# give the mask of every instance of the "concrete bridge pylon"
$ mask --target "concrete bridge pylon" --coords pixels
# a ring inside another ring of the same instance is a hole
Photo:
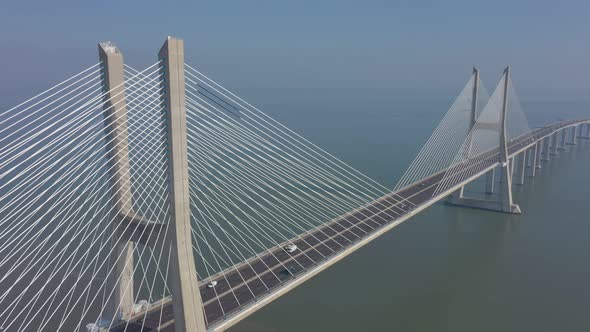
[[[175,330],[179,332],[189,331],[200,332],[206,331],[203,305],[200,294],[193,252],[191,232],[185,94],[184,63],[184,45],[182,40],[168,37],[159,51],[161,96],[164,107],[166,129],[168,172],[168,190],[171,204],[170,223],[166,238],[163,245],[170,249],[170,258],[168,270],[168,285],[171,291]],[[102,64],[104,100],[104,124],[110,163],[109,169],[112,186],[111,199],[119,215],[114,216],[113,231],[121,233],[117,242],[113,244],[112,256],[116,261],[114,270],[109,277],[109,282],[114,291],[103,315],[114,322],[130,319],[134,314],[135,301],[134,286],[134,249],[136,243],[153,246],[157,244],[150,238],[135,237],[131,234],[119,231],[121,225],[132,224],[134,229],[139,223],[143,228],[163,227],[162,223],[151,221],[139,216],[133,208],[132,185],[130,169],[128,128],[123,56],[119,49],[111,42],[99,43],[99,58]]]
[[[453,205],[517,214],[521,213],[520,207],[513,202],[512,193],[512,170],[515,168],[511,165],[516,158],[509,158],[508,151],[507,128],[508,99],[510,76],[510,66],[504,70],[503,79],[503,83],[502,106],[499,127],[499,154],[498,167],[502,180],[499,186],[498,201],[493,200],[470,198],[464,197],[464,190],[458,191],[451,196],[449,203]],[[485,187],[489,190],[489,184]],[[488,173],[494,172],[494,169]],[[490,174],[488,177],[488,184]]]
[[[189,187],[187,133],[185,94],[184,59],[184,41],[179,39],[168,37],[157,55],[161,62],[162,86],[162,97],[164,101],[167,126],[168,155],[169,188],[172,207],[172,215],[170,227],[166,241],[171,247],[171,256],[169,264],[169,278],[176,331],[205,332],[206,326],[203,304],[200,293],[192,247]]]

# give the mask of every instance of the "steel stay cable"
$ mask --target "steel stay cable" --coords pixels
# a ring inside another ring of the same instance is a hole
[[[218,136],[216,141],[215,142],[219,141],[223,141],[225,139],[221,137],[219,136]],[[203,139],[206,140],[207,140],[207,136],[210,136],[208,135],[204,135]],[[237,143],[237,144],[241,145],[241,143]],[[246,153],[245,155],[249,157]],[[247,146],[246,149],[248,149]],[[241,158],[242,160],[244,159],[242,158]],[[347,208],[350,209],[350,207]],[[234,144],[235,144],[235,143],[231,143]]]
[[[277,183],[273,181],[273,183],[278,185],[282,188],[286,190],[287,190],[292,193],[292,192],[293,191],[289,190],[283,186],[278,183]],[[246,170],[248,170],[248,168],[246,167],[242,167]],[[206,140],[207,139],[203,136],[202,138]],[[330,217],[328,216],[324,216],[328,218]],[[240,157],[240,159],[244,159],[242,158]],[[268,187],[271,188],[272,190],[272,187]],[[259,167],[257,166],[256,166],[257,168]],[[289,219],[288,217],[287,219]]]
[[[371,179],[337,158],[320,148],[316,145],[291,130],[277,121],[271,118],[263,112],[259,110],[255,107],[245,101],[206,76],[195,69],[189,65],[185,63],[185,67],[191,70],[186,71],[185,72],[201,81],[205,84],[214,89],[219,93],[223,95],[226,99],[232,100],[232,99],[219,91],[206,82],[199,78],[190,71],[202,76],[210,82],[226,92],[240,101],[244,104],[248,106],[270,119],[274,122],[279,126],[285,129],[291,133],[295,136],[307,143],[313,147],[329,156],[334,160],[336,160],[347,167],[356,172],[380,187],[382,191],[383,190],[387,191],[387,188],[386,188],[377,182]],[[248,110],[250,113],[255,114],[250,110],[245,107],[246,106],[241,105],[242,108]],[[234,99],[234,103],[239,104]]]
[[[119,254],[116,260],[112,265],[111,269],[108,272],[109,274],[112,273],[112,270],[116,264],[116,263],[121,257],[122,253],[120,254]],[[127,230],[129,227],[129,223],[122,232],[119,233],[121,234],[117,239],[117,241],[120,241],[123,235]],[[137,230],[138,226],[139,228],[139,223],[135,228],[132,233],[132,237],[134,235]],[[106,282],[106,278],[101,285],[100,287],[102,288]],[[145,231],[145,227],[140,235],[140,237],[143,236],[143,235]],[[99,266],[101,267],[103,266],[106,261],[107,260],[103,260],[103,263]],[[112,239],[111,238],[116,231],[113,234],[109,235],[109,236],[108,240]],[[96,300],[96,296],[92,299],[91,303],[95,301]],[[108,223],[108,224],[112,224],[113,220],[112,218]],[[135,212],[133,218],[137,217],[137,212]],[[87,291],[86,290],[89,286],[88,284],[83,291]],[[102,251],[103,247],[99,248],[99,252]],[[73,309],[68,313],[68,317],[70,315]],[[87,266],[84,270],[84,273],[88,268]],[[81,299],[78,299],[74,305],[78,303],[77,302]],[[116,227],[117,229],[121,226],[117,225]],[[69,295],[69,292],[73,291],[73,287],[68,293]],[[121,212],[120,209],[117,213],[117,214]],[[165,190],[163,190],[159,192],[165,192]],[[93,278],[96,276],[94,275],[91,277]],[[152,153],[149,155],[153,155],[153,151]],[[100,233],[104,232],[104,230]],[[120,279],[120,275],[119,278],[117,279]],[[112,211],[112,206],[111,209]],[[84,315],[86,314],[85,312]]]
[[[89,101],[75,109],[73,112],[79,111],[85,107],[89,104],[99,100],[105,96],[109,93],[123,86],[124,86],[125,82],[124,82],[113,88],[108,91],[103,91],[100,95],[93,98]],[[56,125],[57,123],[49,126],[37,132],[33,135],[28,137],[24,142],[19,143],[20,145],[16,147],[12,146],[13,150],[21,145],[25,144],[29,141]],[[43,122],[44,123],[71,108],[71,106],[58,113],[51,118]],[[112,96],[107,101],[125,92],[124,88],[122,91]],[[145,72],[152,67],[159,64],[157,61],[156,63],[149,67],[144,70]],[[58,130],[62,129],[66,125],[62,125]],[[75,117],[71,122],[76,120]],[[4,154],[12,152],[10,151]],[[158,71],[159,69],[155,70]]]
[[[118,138],[119,134],[117,134],[114,138],[107,142],[106,144],[110,144],[112,142],[117,138]],[[94,139],[95,137],[93,136],[88,138],[87,137],[84,141],[80,142],[84,144],[90,139]],[[61,145],[61,149],[58,150],[53,153],[52,154],[52,155],[58,152],[61,152],[66,147],[62,146]],[[114,129],[109,132],[105,133],[105,135],[109,135],[116,131]],[[57,163],[59,163],[61,159],[66,156],[64,156],[52,164],[52,166]],[[18,188],[13,188],[13,190],[20,189],[20,187],[16,187]],[[33,188],[36,189],[39,187],[39,183],[38,185]],[[84,133],[88,132],[91,129],[87,129]],[[63,167],[63,165],[62,164],[62,168],[58,169],[59,172]],[[40,174],[44,174],[44,172],[40,172]],[[96,134],[101,136],[101,133]],[[95,145],[97,144],[99,143],[95,143]],[[10,192],[6,194],[10,194]],[[119,119],[119,117],[116,118]],[[35,176],[32,177],[35,178]],[[47,181],[47,180],[48,179],[44,180]]]
[[[82,163],[76,167],[77,168],[72,171],[76,171],[77,169],[78,168],[82,166],[83,165]],[[119,134],[117,134],[117,136],[112,139],[114,140],[111,140],[111,142],[115,140]],[[108,152],[112,150],[110,150],[106,152],[108,153],[107,154],[111,152]],[[46,191],[50,189],[51,188],[47,188]],[[42,206],[38,208],[39,210]],[[100,152],[98,149],[97,152]],[[92,167],[94,164],[93,162]],[[106,143],[109,144],[109,142]],[[22,218],[21,219],[22,221]]]
[[[262,135],[266,136],[269,140],[273,141],[282,146],[283,146],[293,153],[302,158],[307,159],[307,158],[302,156],[299,152],[295,151],[294,148],[298,150],[319,162],[330,169],[335,173],[341,174],[343,177],[352,181],[359,186],[359,184],[356,180],[352,179],[343,173],[338,171],[332,167],[327,165],[325,162],[312,155],[306,150],[302,149],[301,147],[291,143],[293,147],[286,145],[279,138],[286,141],[286,138],[274,131],[264,124],[251,117],[246,114],[243,114],[248,118],[241,117],[242,121],[251,120],[254,124],[249,124],[253,127],[258,129]],[[193,81],[188,76],[187,78],[187,88],[188,86],[187,92],[194,96],[190,89],[197,91],[199,89],[189,84]],[[383,195],[383,191],[376,191],[379,195]],[[364,188],[368,188],[366,186],[360,185],[360,186]],[[266,131],[262,131],[261,128],[266,129]],[[267,121],[263,120],[265,123],[269,123]],[[274,133],[271,135],[267,132]],[[272,127],[276,128],[271,124]],[[257,126],[253,125],[256,124]]]
[[[51,147],[53,143],[49,144],[41,149],[36,151],[33,155],[29,157],[20,163],[25,162],[29,160],[36,155]],[[109,110],[113,107],[120,102],[124,101],[124,99],[123,99],[118,102],[116,102],[112,104],[102,111],[105,112]],[[27,148],[27,150],[29,150],[35,147],[39,142],[38,142]],[[105,103],[109,101],[113,98],[117,96],[119,94],[117,94],[104,101]],[[104,122],[105,121],[110,117],[114,115],[115,114],[110,114],[109,116],[105,116]],[[85,124],[81,125],[77,126],[79,127],[74,127],[74,129],[82,128]],[[101,123],[94,126],[95,127],[99,125],[104,125]],[[25,151],[21,152],[21,156],[22,154],[27,151]],[[4,188],[5,184],[0,189]],[[114,87],[111,91],[115,89]],[[17,157],[19,156],[15,156],[13,157]],[[4,163],[7,164],[8,162]]]
[[[62,250],[63,250],[63,249],[62,248]]]
[[[27,100],[17,105],[1,114],[3,115],[7,114],[32,101],[54,89],[66,83],[75,78],[92,69],[97,66],[101,65],[100,61],[99,63],[93,65],[84,70],[77,74],[57,84],[35,96],[30,98]],[[0,125],[4,124],[7,121],[11,119],[15,116],[19,115],[23,112],[29,110],[27,109],[22,110],[18,113],[2,121],[0,121]],[[63,92],[63,89],[55,93]],[[35,106],[37,105],[33,105],[28,108]]]
[[[290,160],[265,145],[275,146],[273,144],[263,139],[263,142],[257,142],[256,138],[251,138],[252,134],[248,129],[237,126],[233,123],[220,119],[229,124],[227,125],[223,125],[211,117],[203,113],[203,109],[212,114],[214,114],[210,110],[194,101],[190,97],[186,99],[189,101],[189,106],[196,107],[196,111],[216,123],[215,128],[223,128],[225,130],[229,130],[235,136],[237,135],[247,140],[250,140],[257,143],[256,145],[252,145],[252,147],[261,152],[266,153],[260,149],[264,149],[275,153],[280,158],[294,164],[295,168],[301,168],[301,171],[309,174],[311,178],[318,179],[320,182],[322,177],[329,180],[335,185],[349,192],[360,199],[356,204],[359,202],[365,202],[365,198],[352,192],[350,189],[343,187],[339,184],[321,174],[320,172],[316,171],[320,175],[315,175],[307,169],[314,169],[315,165],[311,165],[304,163],[300,166],[294,163],[294,161]],[[365,193],[364,195],[374,200],[374,198]],[[203,119],[210,125],[214,125],[209,121]],[[350,183],[345,183],[347,187],[351,187]],[[237,133],[241,130],[246,132]],[[226,129],[228,126],[232,129]],[[234,129],[237,127],[241,129]],[[277,158],[271,157],[275,160]]]
[[[19,147],[14,144],[15,142],[19,142],[23,137],[30,138],[31,133],[36,132],[43,125],[57,118],[63,117],[63,113],[69,110],[81,101],[90,96],[98,90],[97,88],[102,82],[99,76],[83,84],[54,102],[58,101],[81,88],[93,82],[93,84],[83,90],[50,110],[45,112],[41,116],[42,120],[44,114],[51,114],[57,111],[59,112],[44,120],[41,123],[37,124],[38,118],[28,123],[2,138],[0,142],[12,137],[11,136],[19,132],[20,136],[11,140],[11,144],[5,145],[5,149],[0,149],[0,157],[3,157],[13,151],[6,152],[6,150],[15,149]],[[18,129],[22,129],[30,126],[36,123],[36,126],[21,134]],[[23,120],[44,109],[53,102],[45,106],[44,106],[22,119]],[[73,101],[71,100],[75,100],[72,105],[66,106],[64,109],[58,110],[63,106]],[[3,129],[3,131],[9,129],[16,124],[13,124]],[[83,94],[92,91],[85,96],[79,97]],[[26,144],[27,141],[19,143],[20,144]],[[100,80],[94,83],[98,78]]]

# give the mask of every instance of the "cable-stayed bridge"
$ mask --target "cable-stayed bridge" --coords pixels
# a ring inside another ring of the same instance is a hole
[[[522,213],[512,198],[512,185],[523,184],[525,176],[533,176],[542,163],[579,138],[590,139],[590,119],[562,121],[531,130],[507,69],[492,94],[488,95],[476,70],[418,155],[393,189],[384,187],[255,108],[184,61],[183,41],[169,37],[159,51],[157,62],[140,71],[125,65],[120,50],[112,43],[99,43],[99,62],[51,88],[0,114],[0,331],[219,331],[227,328],[317,274],[370,241],[437,202],[509,213]],[[466,197],[465,186],[484,176],[488,199]],[[498,187],[493,177],[502,177]]]

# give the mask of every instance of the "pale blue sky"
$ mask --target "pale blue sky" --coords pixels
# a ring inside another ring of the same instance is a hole
[[[62,79],[97,61],[96,43],[105,40],[115,41],[124,52],[128,64],[140,67],[154,61],[158,49],[167,34],[185,38],[188,61],[233,88],[252,87],[386,88],[401,94],[451,94],[459,91],[474,65],[478,65],[489,88],[495,83],[506,63],[513,66],[513,77],[521,94],[526,96],[587,97],[590,90],[590,1],[548,1],[542,0],[508,1],[206,1],[175,2],[171,1],[4,1],[0,5],[0,34],[2,57],[0,64],[0,95],[6,96],[38,90]]]

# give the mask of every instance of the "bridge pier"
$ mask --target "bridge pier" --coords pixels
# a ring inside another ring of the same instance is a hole
[[[518,164],[519,175],[518,180],[515,184],[522,185],[524,184],[526,170],[527,154],[527,150],[522,151],[518,156],[519,166]]]
[[[566,150],[567,134],[567,128],[560,130],[560,134],[561,138],[559,139],[559,143],[558,150]]]
[[[516,160],[515,157],[512,157],[510,160],[510,167],[511,165],[510,173],[512,178],[511,179],[513,183],[514,181],[514,176],[515,160]]]
[[[535,176],[537,166],[538,148],[536,143],[534,146],[530,148],[530,165],[530,176],[533,177]]]
[[[541,143],[539,142],[537,142],[535,146],[535,151],[536,155],[535,160],[536,161],[535,168],[540,169],[541,167]]]
[[[509,213],[520,214],[521,210],[519,206],[513,203],[512,194],[512,177],[510,171],[510,167],[509,163],[505,163],[501,165],[501,170],[504,176],[503,176],[506,180],[501,183],[502,190],[501,195],[501,209],[498,211]]]
[[[543,140],[543,161],[549,161],[550,159],[550,144],[549,137],[544,137]]]
[[[576,139],[577,135],[577,126],[572,126],[570,130],[570,141],[566,143],[569,145],[576,145],[577,143]]]
[[[589,139],[590,137],[590,124],[587,124],[583,123],[579,125],[578,135],[577,138],[584,139]],[[587,132],[584,132],[585,131]]]
[[[485,192],[487,194],[492,194],[494,193],[495,185],[495,173],[496,167],[495,167],[490,170],[490,171],[486,173],[486,177]]]
[[[532,159],[533,152],[532,151],[532,147],[530,147],[524,151],[528,152],[527,153],[526,166],[527,168],[531,168],[532,163],[531,159]]]
[[[521,208],[517,205],[512,203],[512,180],[510,161],[504,165],[500,164],[499,166],[500,173],[503,180],[500,183],[500,188],[501,192],[499,201],[494,200],[471,198],[464,197],[460,195],[453,194],[448,202],[448,203],[452,205],[486,210],[516,214],[521,214]],[[491,170],[488,174],[492,172]]]
[[[557,156],[558,154],[558,132],[556,132],[551,135],[551,149],[550,155]]]

